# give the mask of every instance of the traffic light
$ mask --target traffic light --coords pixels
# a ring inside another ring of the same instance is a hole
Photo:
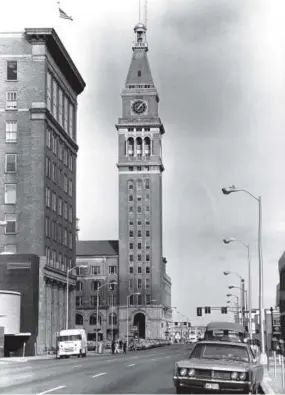
[[[189,321],[188,323],[188,327],[191,327],[191,323]]]
[[[211,314],[211,307],[205,307],[205,314]]]
[[[221,307],[221,313],[223,314],[227,314],[227,307]]]
[[[201,307],[197,307],[197,316],[202,316],[202,308]]]

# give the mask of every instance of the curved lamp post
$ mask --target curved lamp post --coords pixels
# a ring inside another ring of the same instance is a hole
[[[267,364],[267,356],[265,352],[264,326],[264,306],[263,283],[263,270],[262,247],[262,205],[261,196],[256,196],[252,194],[248,191],[244,189],[238,189],[233,185],[226,188],[222,188],[223,194],[228,195],[232,193],[239,192],[243,192],[247,194],[252,198],[258,202],[258,247],[259,269],[259,306],[260,324],[261,350],[260,361],[263,365]]]
[[[225,244],[229,244],[233,242],[236,242],[244,246],[247,250],[248,254],[247,253],[248,261],[248,311],[249,325],[249,329],[250,339],[252,339],[252,295],[251,288],[252,290],[251,283],[251,260],[250,245],[243,242],[243,241],[233,238],[229,238],[223,240]]]
[[[244,287],[244,283],[245,281],[238,273],[229,271],[227,271],[223,272],[224,275],[228,275],[232,274],[237,276],[240,280],[241,284],[241,288],[240,289],[241,291],[240,296],[241,294],[242,313],[245,309],[245,305],[244,292],[243,293]],[[227,244],[230,242],[230,239],[223,239],[224,243]]]
[[[98,344],[98,340],[99,322],[99,291],[104,287],[111,284],[113,285],[117,285],[117,282],[113,281],[111,282],[105,283],[100,286],[97,288],[96,307],[96,351],[99,352]],[[113,317],[112,315],[112,319],[113,321]]]

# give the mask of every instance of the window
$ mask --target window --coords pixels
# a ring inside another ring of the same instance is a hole
[[[64,238],[63,242],[64,246],[68,247],[67,246],[68,242],[67,237],[67,231],[68,230],[64,229],[64,233],[62,234],[64,234]]]
[[[74,324],[79,325],[83,325],[83,316],[80,314],[76,314],[76,323]]]
[[[137,237],[142,237],[142,233],[141,230],[138,230]]]
[[[93,291],[97,291],[100,285],[100,282],[98,281],[92,281],[91,286],[91,290]]]
[[[7,61],[7,80],[10,81],[17,81],[17,61]]]
[[[116,284],[113,282],[109,284],[109,289],[110,291],[114,291],[115,289]]]
[[[116,304],[116,300],[115,295],[111,294],[113,295],[109,295],[108,298],[108,303],[110,306],[114,306]]]
[[[82,306],[82,297],[80,296],[76,296],[76,305],[77,307]]]
[[[47,217],[45,219],[45,236],[48,237],[49,237],[50,233],[50,219],[51,218]]]
[[[69,196],[72,197],[73,193],[72,195],[73,189],[73,184],[71,179],[69,179]]]
[[[137,196],[137,201],[141,202],[142,198],[141,196]]]
[[[73,168],[73,155],[70,154],[69,157],[69,168],[72,172]]]
[[[138,243],[137,247],[139,251],[142,247],[142,243]]]
[[[17,142],[17,121],[6,121],[6,142],[10,142],[9,143],[13,142]]]
[[[73,223],[73,211],[72,206],[69,206],[69,222],[72,223]]]
[[[58,155],[60,160],[62,161],[63,157],[63,146],[61,142],[59,142],[58,147]]]
[[[89,325],[97,325],[97,316],[96,314],[92,314],[94,315],[91,315],[89,321]],[[102,319],[100,315],[98,315],[98,323],[100,326],[102,322]]]
[[[149,304],[151,301],[151,295],[146,295],[146,304]]]
[[[62,169],[59,168],[58,171],[58,186],[62,188],[62,178],[63,176]]]
[[[131,295],[130,298],[129,303],[130,305],[134,305],[134,295]]]
[[[129,171],[133,171],[134,170],[133,166],[129,166]]]
[[[141,206],[138,206],[137,208],[137,212],[140,213],[142,212],[142,210]]]
[[[68,101],[67,97],[64,97],[64,128],[67,133],[68,131]]]
[[[131,182],[129,185],[129,190],[133,190],[134,188],[133,184]]]
[[[148,201],[150,198],[150,194],[148,193],[146,193],[145,197]]]
[[[58,97],[59,101],[58,112],[59,112],[58,117],[60,119],[58,119],[61,126],[63,126],[63,93],[61,88],[58,88]]]
[[[142,279],[140,278],[138,279],[137,280],[137,288],[140,289],[142,288]]]
[[[146,180],[145,181],[145,189],[148,189],[146,190],[150,189],[150,184],[148,179]]]
[[[142,267],[140,266],[138,266],[137,271],[138,269],[138,274],[141,274],[142,272]]]
[[[67,220],[68,218],[68,206],[66,202],[64,202],[64,219]]]
[[[137,220],[137,225],[140,226],[142,225],[142,222],[140,216]]]
[[[51,110],[51,102],[52,102],[51,98],[52,86],[52,77],[50,72],[48,70],[47,75],[47,107],[50,112]]]
[[[133,195],[129,195],[129,201],[133,201]]]
[[[146,256],[146,261],[149,262],[150,260],[150,255],[148,253]]]
[[[115,266],[109,266],[109,274],[117,274],[117,267]]]
[[[148,204],[146,207],[146,212],[149,212],[150,210],[150,206]]]
[[[58,199],[58,215],[62,216],[62,200],[59,196]]]
[[[74,108],[72,104],[70,104],[69,107],[69,135],[72,139],[73,137],[73,122],[74,112]]]
[[[150,225],[150,220],[148,219],[146,219],[145,222],[146,225]]]
[[[7,244],[9,245],[5,245],[4,248],[4,252],[9,253],[15,254],[17,253],[17,249],[15,244]]]
[[[15,91],[10,91],[6,92],[6,109],[9,110],[13,110],[17,109],[17,92]]]
[[[52,113],[55,119],[57,119],[57,91],[58,87],[57,83],[55,79],[53,79],[53,109]]]
[[[109,316],[109,325],[117,325],[117,315],[115,313],[111,313]]]
[[[135,269],[131,266],[130,265],[129,270],[130,274],[133,274],[133,269]]]
[[[133,243],[129,243],[129,249],[133,249],[134,248],[134,244]]]
[[[141,70],[138,70],[138,77],[141,77]]]
[[[62,228],[60,224],[58,224],[57,240],[59,244],[62,244]]]
[[[134,258],[132,254],[129,256],[129,261],[132,262],[134,261]]]
[[[91,266],[91,274],[94,275],[100,275],[100,266]]]
[[[5,220],[7,224],[6,225],[5,230],[5,234],[15,234],[16,232],[16,214],[6,214],[5,216]]]
[[[146,274],[150,274],[150,267],[148,265],[146,268]]]
[[[134,237],[134,234],[133,230],[130,230],[129,233],[129,237]]]
[[[68,165],[68,152],[66,147],[63,147],[63,161],[66,166]]]
[[[16,172],[17,164],[17,154],[5,154],[5,172],[8,173],[14,173]]]
[[[52,209],[55,213],[57,210],[57,198],[55,193],[52,193]]]
[[[137,303],[138,305],[142,305],[142,295],[138,295],[137,299]]]
[[[133,206],[129,206],[129,212],[133,212]]]
[[[145,281],[145,285],[146,289],[149,289],[150,287],[150,280],[148,277]]]
[[[140,167],[139,165],[137,168],[137,171],[141,171],[142,169],[141,165]]]
[[[57,154],[57,138],[55,134],[53,134],[52,137],[52,150],[55,155]]]
[[[16,204],[16,193],[17,185],[15,184],[5,184],[5,204]]]
[[[68,190],[68,181],[67,176],[68,175],[64,174],[64,190],[67,194]]]
[[[141,255],[138,255],[138,260],[140,263],[142,259]]]
[[[150,235],[150,231],[148,230],[146,230],[146,237],[149,237]]]
[[[73,234],[71,233],[69,233],[69,248],[72,249],[73,247]]]
[[[132,219],[129,220],[129,225],[132,226],[134,225],[134,220]]]
[[[129,279],[129,289],[132,289],[133,287],[133,279]],[[130,302],[130,304],[131,304],[131,303]]]

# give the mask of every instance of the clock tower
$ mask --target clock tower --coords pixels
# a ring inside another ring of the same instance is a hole
[[[118,151],[119,191],[119,271],[118,275],[119,291],[119,330],[120,336],[129,336],[136,335],[141,338],[165,338],[167,314],[171,305],[171,282],[166,273],[166,260],[163,256],[162,225],[162,174],[164,170],[162,159],[162,137],[164,133],[164,127],[158,115],[159,96],[154,84],[147,56],[148,46],[146,39],[146,26],[140,23],[135,26],[134,31],[133,53],[125,84],[121,94],[122,100],[122,114],[117,125],[119,150]]]

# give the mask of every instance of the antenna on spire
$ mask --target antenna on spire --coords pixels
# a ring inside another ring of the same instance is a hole
[[[145,2],[145,8],[144,12],[145,10],[145,16],[144,14],[145,18],[144,23],[146,28],[147,28],[148,18],[148,0],[144,0]]]
[[[141,21],[141,0],[139,0],[139,24]]]

